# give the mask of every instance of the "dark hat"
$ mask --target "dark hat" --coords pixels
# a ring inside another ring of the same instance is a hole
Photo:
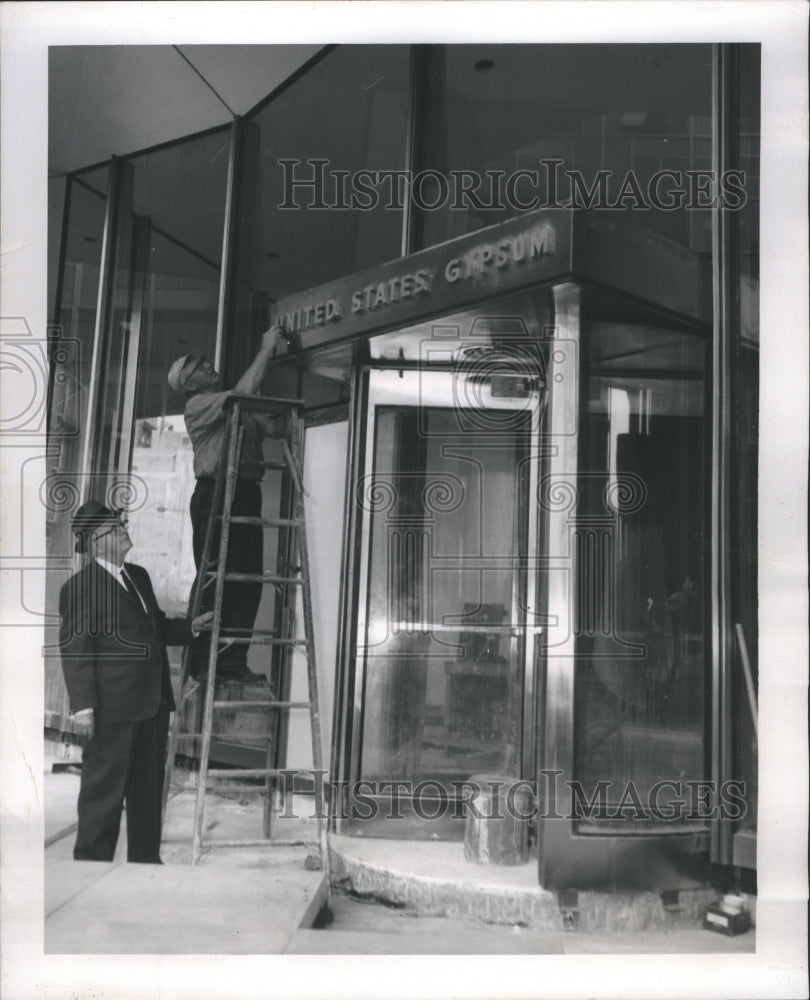
[[[106,522],[118,520],[118,514],[96,500],[92,499],[81,506],[76,512],[72,521],[72,529],[76,536],[76,543],[75,550],[80,553],[85,553],[89,534]]]

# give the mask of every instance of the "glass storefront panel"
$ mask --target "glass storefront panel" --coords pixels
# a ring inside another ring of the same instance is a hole
[[[126,295],[117,302],[122,319],[125,315],[138,347],[129,367],[126,381],[134,386],[131,407],[133,427],[127,460],[131,462],[133,507],[129,519],[137,560],[148,568],[159,602],[166,613],[184,614],[194,576],[188,503],[194,488],[192,451],[183,420],[184,397],[173,393],[167,383],[167,371],[175,358],[189,352],[215,360],[222,245],[231,130],[225,129],[132,160],[132,215],[134,222],[134,269],[130,272]]]
[[[371,197],[359,196],[358,207],[351,207],[353,181],[364,183],[357,173],[405,169],[409,97],[409,47],[400,45],[344,45],[331,52],[271,102],[243,123],[232,328],[243,342],[242,351],[233,358],[233,374],[242,370],[258,344],[258,337],[267,324],[269,306],[284,296],[401,255],[403,209],[390,207],[384,191],[374,205]],[[322,188],[314,183],[316,176],[324,179]]]
[[[170,364],[180,354],[193,352],[215,357],[221,255],[228,163],[228,129],[120,162],[114,189],[119,196],[108,245],[112,271],[107,321],[99,345],[98,420],[94,439],[93,476],[87,494],[128,511],[137,559],[148,567],[164,611],[184,611],[193,575],[187,533],[187,504],[193,485],[190,449],[182,418],[184,399],[171,393],[165,380]],[[75,287],[80,270],[74,266],[74,280],[64,282],[61,317],[68,332],[85,316],[69,289]],[[87,278],[92,278],[93,310],[85,320],[87,350],[81,356],[88,384],[99,276],[97,261]],[[100,251],[105,202],[101,195],[86,193],[98,216],[98,247]],[[91,415],[80,414],[83,429]]]
[[[578,588],[575,595],[577,647],[574,697],[575,777],[598,806],[596,816],[577,824],[578,833],[643,832],[671,833],[698,818],[665,819],[688,794],[687,783],[705,779],[707,763],[704,736],[707,679],[703,614],[707,583],[704,553],[706,486],[705,341],[673,330],[608,323],[584,323],[583,328],[583,393],[579,441],[579,503],[573,555]]]
[[[82,431],[86,426],[103,242],[107,191],[107,168],[72,178],[69,182],[69,208],[64,239],[65,253],[61,274],[54,280],[54,288],[61,290],[52,317],[55,327],[53,341],[51,406],[49,428],[58,449],[57,469],[69,474],[78,472],[81,468]],[[58,258],[51,258],[52,266],[58,267]]]
[[[49,614],[56,614],[59,589],[72,570],[74,543],[66,511],[74,509],[82,492],[85,468],[84,433],[87,425],[101,258],[104,234],[108,172],[106,167],[69,178],[65,185],[65,197],[69,199],[67,217],[50,214],[50,225],[57,227],[56,232],[49,232],[49,242],[56,252],[49,255],[49,269],[59,269],[58,245],[65,245],[61,273],[49,273],[49,287],[53,289],[51,347],[51,374],[48,425],[47,475],[43,499],[46,515],[46,543],[50,569],[47,576],[46,605]],[[60,667],[56,659],[45,657],[45,705],[47,713],[65,717],[67,708]]]
[[[435,171],[451,179],[446,198],[435,183],[425,182],[425,203],[438,206],[420,213],[420,246],[432,245],[538,207],[573,204],[585,207],[593,196],[595,206],[629,214],[635,223],[707,255],[711,249],[711,218],[706,193],[708,181],[685,171],[711,171],[711,46],[671,44],[559,45],[475,45],[431,46],[427,81],[425,149],[419,169]],[[461,194],[462,187],[471,188],[472,195]]]
[[[194,487],[192,452],[183,417],[184,397],[172,393],[165,376],[174,358],[191,351],[213,358],[215,351],[216,321],[220,271],[166,237],[154,232],[151,239],[148,284],[142,323],[131,468],[139,487],[142,482],[148,492],[147,501],[130,515],[133,536],[138,548],[138,559],[148,566],[160,604],[167,613],[184,613],[195,573],[192,555],[191,530],[188,506]]]

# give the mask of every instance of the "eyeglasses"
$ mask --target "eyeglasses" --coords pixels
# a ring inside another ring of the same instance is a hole
[[[186,383],[190,377],[198,371],[202,370],[208,373],[213,372],[213,366],[207,358],[201,356],[194,364],[183,376]]]
[[[127,530],[128,522],[126,519],[119,519],[113,526],[106,531],[94,534],[93,539],[98,540],[120,529]]]

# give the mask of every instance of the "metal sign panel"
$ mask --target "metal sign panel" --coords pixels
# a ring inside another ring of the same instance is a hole
[[[271,318],[296,335],[303,352],[355,339],[362,335],[411,325],[431,315],[448,313],[500,295],[569,278],[599,283],[700,322],[710,322],[711,278],[706,263],[690,250],[648,231],[625,223],[612,213],[566,209],[545,209],[522,216],[404,257],[381,264],[284,298],[274,306]]]

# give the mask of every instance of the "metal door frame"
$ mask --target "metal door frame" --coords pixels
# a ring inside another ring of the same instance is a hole
[[[360,779],[365,664],[356,638],[365,635],[370,566],[369,562],[371,517],[360,512],[355,485],[374,473],[374,414],[377,406],[400,402],[404,406],[434,406],[447,408],[453,405],[453,381],[467,376],[455,370],[396,369],[383,365],[365,367],[358,377],[355,425],[352,435],[355,472],[347,489],[347,501],[352,509],[350,531],[353,538],[355,592],[352,599],[353,611],[342,646],[351,657],[341,698],[336,699],[336,713],[342,710],[343,719],[336,728],[334,750],[343,745],[345,782],[336,809],[338,832],[394,837],[435,838],[438,827],[414,814],[407,801],[399,801],[401,816],[393,826],[381,820],[353,820],[348,816],[355,801],[351,784]],[[528,623],[528,610],[538,607],[538,574],[534,555],[537,549],[537,490],[542,454],[538,444],[540,424],[543,418],[542,398],[538,393],[534,408],[529,446],[524,461],[527,473],[525,527],[521,532],[522,551],[514,553],[516,593],[513,589],[513,608],[520,616],[519,636],[514,637],[523,642],[520,657],[523,690],[522,731],[519,752],[521,778],[530,779],[535,757],[535,659],[533,638],[539,627]],[[454,806],[450,825],[442,822],[440,836],[444,839],[464,839],[463,813]],[[488,395],[484,409],[515,409],[514,399],[495,400]],[[368,795],[364,797],[386,807],[391,798]]]
[[[606,889],[683,889],[704,884],[705,856],[709,846],[710,829],[649,835],[577,834],[571,814],[571,795],[566,782],[575,778],[575,674],[577,657],[574,610],[577,582],[569,529],[577,513],[576,479],[578,472],[582,286],[569,282],[554,286],[556,345],[549,368],[550,395],[547,428],[553,443],[547,476],[551,491],[558,490],[543,506],[544,529],[542,533],[548,568],[546,610],[552,625],[544,650],[538,650],[544,682],[538,696],[545,729],[538,746],[538,807],[539,881],[545,888]],[[708,640],[711,622],[704,622],[704,634]],[[710,428],[709,413],[704,418]]]

